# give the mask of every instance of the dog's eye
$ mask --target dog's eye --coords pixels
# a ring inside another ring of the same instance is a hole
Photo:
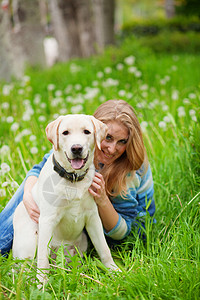
[[[69,130],[68,132],[67,130],[62,133],[62,134],[66,136],[67,135],[69,134]]]
[[[84,130],[84,134],[88,135],[92,133],[88,130]]]

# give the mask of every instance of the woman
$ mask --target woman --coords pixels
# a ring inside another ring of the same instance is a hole
[[[139,123],[132,107],[126,102],[122,100],[109,100],[99,106],[93,116],[108,125],[108,132],[101,144],[101,151],[96,147],[95,154],[95,161],[96,173],[89,191],[93,197],[98,207],[99,214],[104,228],[105,235],[112,241],[120,241],[131,233],[131,226],[140,224],[144,227],[145,217],[148,212],[152,217],[155,211],[155,205],[153,197],[154,192],[152,176],[143,141],[141,129]],[[26,208],[31,218],[37,223],[40,213],[38,208],[32,197],[31,192],[32,188],[37,180],[40,172],[51,152],[46,154],[40,164],[36,165],[28,173],[24,181],[14,195],[0,215],[0,250],[2,254],[8,253],[12,246],[13,234],[13,214],[18,204],[23,200]]]

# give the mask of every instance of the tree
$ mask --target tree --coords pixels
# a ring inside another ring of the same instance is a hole
[[[173,18],[175,15],[175,1],[173,0],[165,0],[165,9],[166,17],[169,18]]]
[[[9,5],[9,0],[7,3],[2,9],[0,15],[1,19],[0,32],[0,59],[1,67],[3,64],[3,68],[1,68],[0,77],[9,80],[13,74],[18,79],[23,75],[26,64],[33,65],[39,65],[43,66],[45,62],[44,52],[43,48],[44,30],[40,22],[40,13],[39,4],[38,0],[13,0]]]

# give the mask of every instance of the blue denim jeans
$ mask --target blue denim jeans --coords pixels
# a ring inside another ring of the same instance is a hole
[[[13,218],[14,212],[19,203],[23,200],[24,188],[25,180],[24,180],[15,193],[4,209],[0,214],[0,254],[4,255],[10,251],[12,247],[13,237]]]

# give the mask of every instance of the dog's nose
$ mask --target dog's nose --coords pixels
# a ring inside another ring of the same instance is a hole
[[[82,153],[83,147],[79,144],[74,144],[71,148],[72,153],[75,155],[80,155]]]

